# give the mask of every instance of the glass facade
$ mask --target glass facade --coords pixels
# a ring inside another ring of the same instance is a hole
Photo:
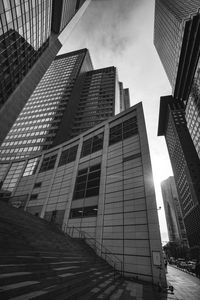
[[[75,186],[73,200],[95,196],[99,194],[100,179],[101,171],[101,164],[99,164],[83,169],[79,170],[78,173]]]
[[[59,162],[59,166],[61,166],[74,161],[76,158],[77,151],[78,149],[78,145],[77,145],[75,146],[74,146],[63,151],[62,150],[61,156]]]
[[[115,97],[115,91],[116,69],[113,67],[106,68],[87,72],[81,92],[79,106],[75,116],[73,124],[71,134],[71,138],[102,122],[114,115]]]
[[[193,15],[197,14],[200,7],[199,0],[155,0],[155,11],[154,34],[154,43],[160,58],[169,80],[172,87],[174,90],[177,73],[180,54],[182,43],[184,29],[186,20],[189,20]]]
[[[138,127],[137,122],[137,118],[136,116],[120,124],[110,128],[109,145],[111,145],[130,137],[131,136],[138,134]]]
[[[200,58],[196,69],[196,70],[190,94],[187,104],[186,109],[186,117],[188,128],[192,138],[195,147],[199,157],[200,159]]]
[[[22,161],[20,162],[16,162],[12,164],[6,177],[3,183],[2,189],[12,192],[17,184],[17,182],[21,175],[23,167],[24,167],[25,163],[26,162]]]
[[[44,51],[48,45],[51,32],[51,20],[52,0],[30,0],[32,1],[24,0],[1,0],[0,3],[0,108],[14,90],[19,83],[24,77],[33,65],[37,59]]]
[[[44,149],[48,149],[50,147],[58,129],[64,113],[66,109],[76,80],[84,57],[84,53],[72,55],[59,59],[55,59],[45,74],[30,98],[11,129],[1,146],[0,149],[1,160],[9,161],[15,159],[24,158],[29,156]]]
[[[185,116],[185,109],[184,104],[180,101],[174,100],[171,96],[161,97],[161,102],[159,126],[158,135],[165,135],[167,145],[173,170],[175,180],[183,216],[187,234],[189,244],[191,247],[198,244],[200,239],[199,232],[199,222],[197,222],[199,217],[200,189],[200,161],[189,131],[187,122]]]
[[[84,141],[83,144],[81,153],[81,157],[83,157],[95,152],[102,149],[103,147],[103,139],[104,135],[105,134],[101,133],[97,135],[96,135],[91,138]]]

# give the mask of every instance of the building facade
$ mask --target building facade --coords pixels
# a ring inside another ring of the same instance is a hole
[[[117,71],[115,67],[110,67],[97,70],[93,70],[93,66],[87,49],[83,49],[58,56],[56,58],[48,69],[35,90],[32,94],[25,106],[0,147],[0,161],[8,161],[28,157],[65,141],[76,136],[99,123],[120,112],[120,102],[124,103],[124,98],[120,96],[120,92],[118,80]],[[123,110],[125,106],[123,103]]]
[[[195,148],[190,134],[187,125],[183,103],[180,101],[174,100],[172,96],[168,96],[164,97],[161,97],[159,121],[158,135],[164,135],[166,140],[167,145],[172,166],[179,198],[187,234],[189,245],[194,246],[200,244],[200,224],[199,220],[200,212],[200,161]]]
[[[189,0],[155,0],[155,11],[154,34],[154,44],[158,53],[173,90],[174,91],[179,70],[177,70],[181,68],[182,61],[181,60],[182,58],[181,51],[184,56],[188,41],[188,37],[192,35],[199,30],[198,27],[199,26],[196,22],[198,23],[200,8],[200,4],[198,0],[191,1]],[[193,33],[189,32],[191,24],[194,31]],[[193,49],[190,46],[190,53]]]
[[[200,57],[196,69],[195,74],[193,80],[192,85],[187,104],[186,109],[186,115],[187,125],[192,139],[196,150],[199,157],[200,159]]]
[[[188,244],[186,232],[179,200],[177,191],[174,178],[173,176],[172,176],[167,179],[161,182],[161,188],[164,206],[166,219],[167,226],[169,239],[170,242],[177,242],[183,245],[187,246]]]
[[[84,49],[80,51],[76,51],[66,55],[62,55],[53,61],[51,65],[32,94],[10,130],[0,148],[1,156],[1,160],[9,161],[10,160],[22,158],[48,148],[52,143],[58,130],[64,113],[66,109],[69,109],[69,101],[76,81],[80,73],[82,73],[87,70],[93,69],[88,50]]]
[[[75,1],[65,0],[61,1],[49,0],[41,1],[15,0],[11,1],[7,0],[1,0],[0,5],[0,82],[0,145],[23,107],[60,49],[62,45],[59,39],[59,35],[63,29],[67,26],[75,24],[74,19],[78,11],[86,9],[86,4],[89,4],[90,0],[82,1]],[[55,20],[60,20],[62,24],[58,29]],[[73,2],[75,7],[70,4]]]
[[[197,152],[200,158],[200,141],[199,130],[200,114],[199,103],[200,95],[199,91],[200,87],[199,75],[200,61],[200,5],[199,1],[179,0],[171,1],[157,0],[155,7],[154,43],[172,87],[172,93],[173,97],[184,104],[186,115],[187,125]]]
[[[22,206],[29,212],[56,223],[64,229],[69,229],[73,226],[89,234],[118,257],[122,263],[125,276],[136,278],[157,284],[161,281],[165,284],[165,273],[162,258],[162,252],[156,204],[150,158],[142,106],[140,102],[131,108],[107,120],[66,142],[44,152],[38,156],[3,165],[1,169],[1,179],[3,183],[3,189],[12,192],[11,203],[18,207]]]

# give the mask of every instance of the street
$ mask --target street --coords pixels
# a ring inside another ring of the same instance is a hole
[[[197,278],[193,276],[175,268],[169,265],[167,269],[168,271],[167,275],[168,285],[172,285],[174,288],[174,295],[170,295],[170,292],[168,295],[167,299],[169,300],[173,299],[180,300],[200,300],[200,280]]]

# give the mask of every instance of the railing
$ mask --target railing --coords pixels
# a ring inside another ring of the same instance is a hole
[[[94,238],[89,234],[81,230],[74,226],[70,227],[65,226],[63,231],[73,238],[78,238],[82,239],[94,250],[96,254],[106,261],[107,261],[108,264],[112,266],[114,274],[114,279],[116,275],[118,272],[122,278],[124,274],[122,261],[116,256],[112,253],[103,245]]]

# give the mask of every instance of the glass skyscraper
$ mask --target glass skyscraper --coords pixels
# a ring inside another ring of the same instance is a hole
[[[197,0],[192,1],[188,0],[156,0],[155,11],[154,43],[172,87],[173,100],[168,103],[168,97],[163,97],[161,101],[159,128],[159,134],[165,135],[172,166],[183,213],[186,228],[188,236],[189,244],[193,246],[199,243],[198,224],[198,220],[200,216],[199,182],[200,166],[199,162],[200,154],[200,138],[199,133],[200,127],[200,114],[199,101],[200,97],[199,66],[200,40],[200,2]]]
[[[184,40],[184,34],[187,35],[188,33],[186,29],[190,22],[192,22],[194,17],[199,14],[200,5],[199,0],[155,0],[155,12],[154,35],[154,44],[158,53],[162,63],[171,85],[174,91],[175,87],[180,58],[183,40]]]
[[[31,96],[14,124],[0,147],[0,160],[7,161],[28,157],[43,150],[47,149],[53,145],[57,145],[76,136],[101,122],[125,109],[120,109],[120,91],[116,68],[110,67],[97,70],[93,70],[93,66],[87,49],[83,49],[62,55],[56,57]]]
[[[182,244],[183,245],[187,246],[188,244],[186,232],[181,209],[177,191],[174,178],[175,177],[171,176],[165,180],[161,182],[161,189],[162,193],[165,212],[167,226],[169,239],[170,242],[177,242]]]
[[[0,2],[0,16],[1,20],[0,25],[0,41],[1,49],[0,56],[1,54],[0,67],[1,72],[0,89],[0,105],[2,106],[19,83],[27,73],[40,55],[43,53],[44,49],[48,47],[49,43],[49,38],[51,34],[51,24],[52,4],[52,0],[40,1],[30,0],[32,1],[19,1],[21,0],[11,1],[5,0]]]
[[[186,230],[189,244],[191,247],[200,244],[200,224],[199,220],[200,214],[200,161],[190,135],[185,117],[185,112],[183,103],[172,98],[172,96],[164,96],[166,97],[161,97],[159,122],[158,135],[164,135],[165,137],[168,150],[171,162],[181,207]]]
[[[65,0],[61,1],[51,0],[1,0],[0,3],[0,129],[0,145],[16,119],[21,110],[60,49],[62,45],[59,39],[59,35],[66,27],[70,23],[75,25],[74,19],[79,9],[85,9],[87,5],[84,6],[83,3],[89,4],[90,0],[81,1],[77,0],[75,1]],[[57,22],[60,22],[61,26],[57,26]]]

